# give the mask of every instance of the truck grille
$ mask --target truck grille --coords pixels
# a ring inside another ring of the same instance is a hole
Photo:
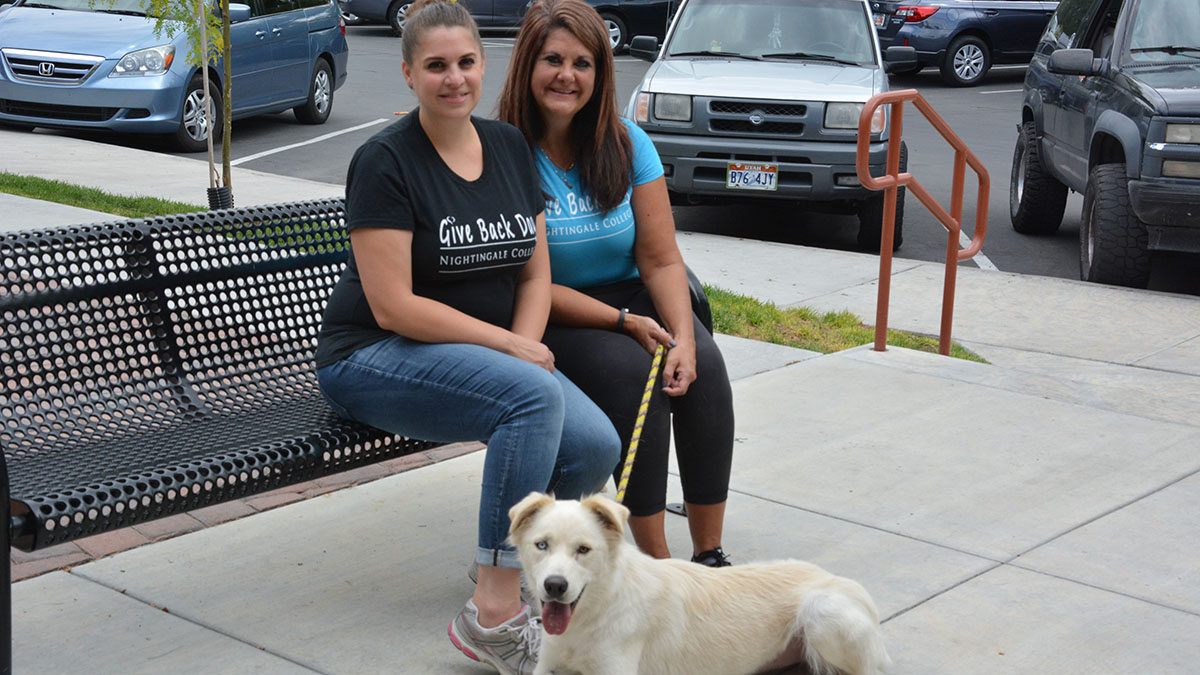
[[[71,106],[0,99],[0,112],[7,114],[48,119],[101,122],[109,120],[118,112],[119,108]]]
[[[104,61],[104,57],[87,55],[8,48],[0,50],[9,69],[17,79],[45,84],[75,85],[81,83]]]
[[[788,103],[775,101],[734,100],[713,99],[707,102],[708,129],[713,133],[755,137],[784,137],[793,138],[804,135],[811,107],[805,103]]]
[[[710,126],[713,131],[720,131],[746,134],[769,135],[798,135],[803,133],[805,125],[801,123],[778,122],[768,121],[756,124],[747,120],[713,119]]]
[[[740,101],[727,101],[715,100],[710,102],[710,112],[720,114],[735,114],[748,115],[756,112],[760,114],[776,116],[805,116],[807,109],[805,105],[772,103],[759,103]]]

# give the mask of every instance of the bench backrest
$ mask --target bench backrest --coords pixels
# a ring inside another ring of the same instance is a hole
[[[228,497],[217,493],[231,486],[249,493],[304,477],[303,472],[331,473],[339,467],[312,464],[364,463],[372,453],[396,456],[428,444],[399,448],[406,440],[336,420],[319,398],[311,359],[325,301],[343,268],[348,249],[342,200],[324,200],[4,234],[0,241],[0,441],[8,466],[15,512],[24,504],[38,521],[37,546],[179,511]],[[233,453],[242,436],[253,455]]]

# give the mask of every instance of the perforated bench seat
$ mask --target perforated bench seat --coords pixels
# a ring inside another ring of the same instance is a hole
[[[342,200],[324,200],[4,234],[0,241],[0,400],[0,481],[9,491],[0,502],[10,509],[0,521],[12,546],[32,550],[416,452],[434,444],[393,435],[336,418],[317,389],[312,357],[325,300],[344,268],[348,247]],[[2,655],[10,656],[11,609],[6,584]]]

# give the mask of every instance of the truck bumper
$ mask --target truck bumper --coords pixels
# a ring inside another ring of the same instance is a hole
[[[691,135],[649,133],[663,163],[667,186],[671,192],[693,198],[797,200],[819,202],[860,202],[877,194],[859,185],[856,176],[856,147],[854,142],[777,141]],[[726,185],[728,165],[732,162],[745,163],[778,163],[777,189],[772,191],[733,189]],[[881,141],[869,145],[869,164],[872,175],[884,175],[888,143]]]
[[[1184,180],[1160,179],[1144,179],[1129,182],[1129,191],[1134,213],[1147,225],[1149,232],[1149,249],[1163,250],[1200,253],[1200,182]]]

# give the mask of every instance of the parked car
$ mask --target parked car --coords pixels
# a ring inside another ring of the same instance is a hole
[[[882,193],[863,188],[856,175],[857,129],[864,102],[888,88],[886,68],[911,68],[917,63],[913,47],[891,47],[882,59],[867,0],[685,0],[678,10],[661,51],[654,36],[634,37],[630,53],[653,62],[630,100],[625,114],[649,133],[664,165],[667,185],[674,201],[688,203],[723,201],[793,200],[859,214],[859,246],[879,250],[883,211]],[[884,174],[890,124],[884,107],[872,117],[869,165],[874,176]],[[901,243],[904,190],[900,189],[896,212],[894,246]],[[901,171],[905,171],[906,149],[901,148]]]
[[[1031,235],[1056,233],[1062,221],[1068,189],[1084,194],[1080,239],[1080,271],[1083,280],[1145,288],[1149,280],[1152,250],[1200,253],[1200,79],[1200,4],[1189,0],[1063,0],[1043,36],[1026,75],[1021,119],[1010,181],[1010,214],[1014,230]]]
[[[412,0],[338,0],[344,15],[353,15],[359,24],[389,24],[397,37],[402,35],[408,9],[413,4]],[[467,7],[480,28],[506,28],[517,29],[531,0],[456,0]]]
[[[0,14],[0,123],[19,126],[108,130],[122,132],[171,134],[180,150],[199,151],[206,148],[209,129],[222,129],[222,66],[209,68],[213,120],[207,118],[202,73],[187,61],[189,49],[184,32],[178,30],[173,37],[156,36],[147,0],[23,0]],[[232,118],[292,110],[302,123],[321,124],[331,115],[334,91],[347,80],[348,49],[338,11],[332,0],[252,0],[252,4],[230,4],[232,63]]]
[[[1055,0],[934,0],[916,3],[911,0],[874,0],[871,4],[882,47],[906,45],[916,48],[919,67],[938,66],[945,82],[955,86],[973,86],[983,78],[994,63],[1025,63],[1029,61],[1039,38],[1058,4]]]
[[[610,36],[610,43],[615,53],[625,49],[633,36],[648,35],[663,39],[669,24],[679,4],[678,0],[585,0],[594,7],[604,20]]]

